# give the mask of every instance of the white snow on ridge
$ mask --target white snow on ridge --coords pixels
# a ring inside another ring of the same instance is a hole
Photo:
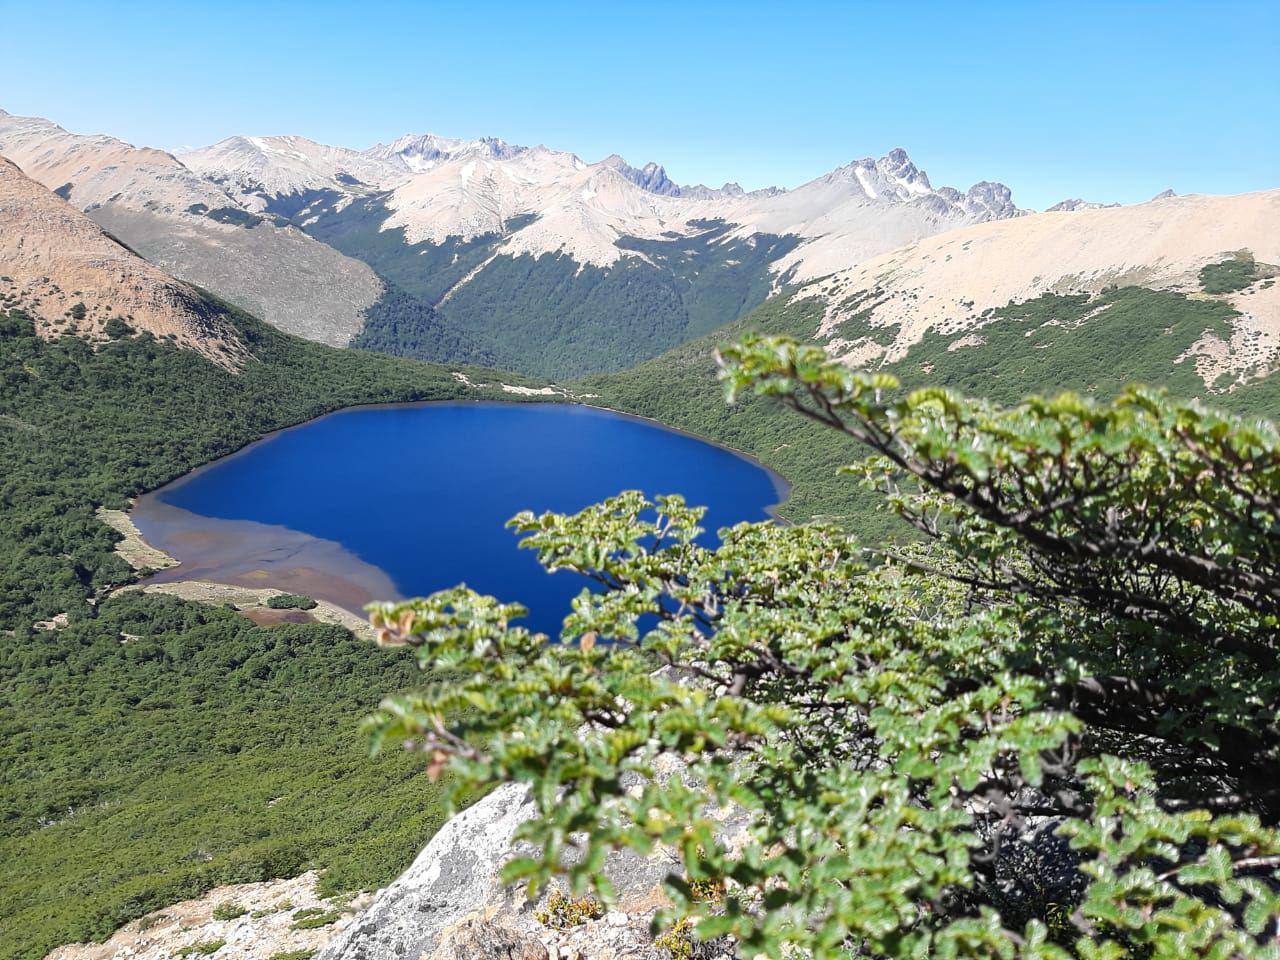
[[[617,246],[619,237],[656,239],[672,233],[689,235],[704,230],[693,221],[723,221],[737,240],[767,233],[799,236],[801,244],[772,266],[779,276],[802,282],[842,269],[897,246],[959,226],[1019,214],[1000,185],[979,184],[965,194],[946,188],[934,189],[903,151],[856,161],[791,190],[742,191],[731,184],[719,190],[673,185],[655,163],[637,172],[615,155],[595,164],[544,146],[522,147],[494,138],[468,140],[413,134],[361,151],[326,145],[298,136],[238,136],[174,157],[159,151],[143,151],[150,160],[139,169],[136,149],[120,143],[133,159],[127,171],[104,168],[97,179],[74,176],[78,205],[123,198],[134,204],[184,211],[198,202],[212,208],[234,204],[260,213],[273,199],[321,191],[337,194],[336,210],[358,196],[381,192],[390,214],[383,229],[404,228],[408,243],[502,234],[501,252],[517,255],[565,254],[584,264],[604,266],[640,253]],[[29,151],[65,132],[47,122],[0,115],[0,147]],[[532,215],[532,222],[511,232],[513,218]],[[74,164],[74,142],[61,163]]]
[[[936,191],[900,149],[879,160],[863,159],[790,191],[730,192],[691,191],[692,197],[650,192],[623,174],[617,156],[589,165],[573,154],[541,147],[512,149],[508,156],[477,156],[474,149],[459,150],[459,158],[436,157],[432,166],[400,183],[386,198],[392,213],[384,228],[404,227],[408,241],[440,243],[450,236],[465,239],[506,231],[512,217],[531,213],[537,220],[503,240],[502,250],[513,255],[562,253],[586,264],[604,266],[639,253],[616,246],[619,236],[655,239],[671,232],[689,234],[702,230],[691,221],[720,220],[730,224],[739,239],[762,233],[798,235],[804,242],[774,267],[800,280],[816,278],[897,246],[956,226],[1019,213],[1011,204],[999,209],[954,190]]]
[[[362,183],[365,189],[385,189],[406,178],[407,172],[353,150],[325,145],[298,136],[251,137],[235,136],[201,149],[183,153],[179,159],[191,169],[226,186],[248,209],[263,210],[270,197],[282,197],[314,190],[329,190],[348,193]]]

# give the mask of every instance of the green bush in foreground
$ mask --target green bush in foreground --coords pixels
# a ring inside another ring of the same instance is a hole
[[[739,524],[711,551],[695,544],[702,510],[629,492],[574,516],[521,514],[513,523],[549,570],[576,569],[602,588],[578,597],[558,644],[513,625],[523,610],[461,588],[373,610],[384,643],[411,645],[424,669],[448,668],[454,680],[386,701],[367,724],[375,747],[408,740],[466,785],[529,782],[540,814],[520,831],[538,852],[505,868],[538,890],[557,874],[608,902],[614,893],[598,868],[608,848],[675,851],[663,926],[691,918],[696,939],[731,935],[745,956],[1087,958],[1277,957],[1280,922],[1280,778],[1275,777],[1280,751],[1280,439],[1272,426],[1219,416],[1140,388],[1100,405],[1068,394],[1003,410],[934,388],[903,395],[892,376],[857,374],[786,338],[750,339],[725,354],[728,389],[771,397],[876,454],[857,471],[922,538],[894,553],[865,549],[834,527]],[[733,803],[752,820],[746,842],[727,844],[709,811]],[[660,758],[681,760],[692,778],[655,776]],[[723,883],[723,897],[708,902],[693,886]]]

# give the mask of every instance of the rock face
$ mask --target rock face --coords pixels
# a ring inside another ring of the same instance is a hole
[[[196,172],[165,151],[135,146],[108,136],[74,134],[45,119],[15,116],[0,110],[0,155],[16,163],[26,175],[70,202],[137,253],[173,276],[206,289],[290,333],[341,347],[363,326],[365,311],[381,297],[384,287],[371,268],[296,229],[256,215],[215,181]],[[316,145],[320,157],[333,165],[333,158]]]
[[[548,960],[549,950],[536,937],[500,923],[486,922],[482,917],[474,917],[449,930],[442,938],[440,944],[431,956],[431,960]]]
[[[540,921],[536,915],[548,898],[535,903],[525,899],[523,887],[509,888],[499,882],[500,869],[511,857],[532,853],[511,840],[519,825],[534,815],[536,809],[525,786],[504,785],[446,823],[405,872],[387,888],[379,892],[362,915],[324,948],[315,960],[461,960],[465,957],[523,960],[667,960],[671,953],[655,944],[648,925],[655,911],[667,902],[661,886],[677,861],[673,854],[661,850],[646,858],[629,851],[613,852],[606,858],[604,871],[619,893],[615,910],[562,928]],[[743,825],[735,813],[722,816],[726,837],[738,835]],[[721,945],[699,945],[698,958],[721,957]]]
[[[333,346],[344,346],[363,328],[365,311],[383,294],[384,285],[366,264],[348,257],[292,227],[280,228],[265,220],[251,227],[220,223],[202,216],[164,217],[111,204],[93,211],[93,218],[114,235],[121,237],[138,253],[169,272],[209,290],[288,333]]]
[[[512,836],[517,827],[534,814],[534,806],[525,789],[506,785],[448,821],[401,876],[379,894],[358,921],[325,948],[317,960],[396,960],[429,956],[439,945],[443,933],[469,916],[493,907],[516,911],[515,894],[503,889],[497,873],[510,854]]]

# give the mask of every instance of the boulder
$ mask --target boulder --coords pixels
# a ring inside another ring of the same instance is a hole
[[[549,954],[545,945],[534,936],[507,925],[486,920],[480,917],[472,917],[444,932],[431,960],[548,960]]]
[[[506,886],[498,878],[503,865],[511,858],[536,852],[512,840],[518,827],[537,812],[526,786],[508,783],[448,821],[401,876],[377,894],[362,915],[320,952],[315,960],[451,960],[466,943],[479,943],[491,927],[489,951],[510,951],[471,954],[476,957],[524,957],[531,937],[549,950],[551,960],[626,958],[654,960],[668,955],[653,946],[648,923],[655,910],[667,903],[662,883],[679,862],[673,851],[658,849],[646,858],[630,850],[613,851],[605,859],[604,872],[617,892],[617,901],[609,915],[562,930],[552,930],[534,918],[543,901],[529,902],[522,885]],[[746,817],[737,809],[713,812],[723,824],[723,835],[731,839],[745,836]]]
[[[432,956],[441,943],[443,933],[472,914],[483,914],[487,908],[500,907],[516,912],[518,892],[505,889],[498,879],[499,870],[512,854],[512,837],[517,827],[536,812],[526,787],[513,784],[500,787],[448,821],[401,876],[379,893],[357,922],[325,947],[316,960],[412,960]]]

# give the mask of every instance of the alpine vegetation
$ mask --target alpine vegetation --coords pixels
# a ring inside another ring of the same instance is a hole
[[[875,550],[824,524],[743,524],[723,531],[717,549],[695,544],[702,511],[675,498],[626,493],[574,515],[523,513],[511,522],[548,570],[574,570],[595,582],[577,598],[556,642],[517,625],[523,609],[461,588],[372,610],[383,644],[408,645],[433,681],[417,694],[389,698],[366,724],[375,748],[403,742],[427,754],[432,777],[451,771],[460,790],[510,781],[529,783],[539,814],[520,830],[533,853],[508,863],[505,874],[538,890],[560,874],[575,894],[614,895],[599,869],[608,850],[667,851],[673,864],[657,925],[691,931],[695,941],[730,936],[743,956],[1091,958],[1276,957],[1280,932],[1280,780],[1280,669],[1280,437],[1270,425],[1217,414],[1140,387],[1102,403],[1066,394],[1001,408],[935,387],[906,393],[890,375],[858,373],[787,337],[749,337],[722,354],[722,377],[730,397],[761,394],[871,451],[853,471],[914,534]],[[732,806],[751,821],[747,839],[728,843],[715,814]]]

